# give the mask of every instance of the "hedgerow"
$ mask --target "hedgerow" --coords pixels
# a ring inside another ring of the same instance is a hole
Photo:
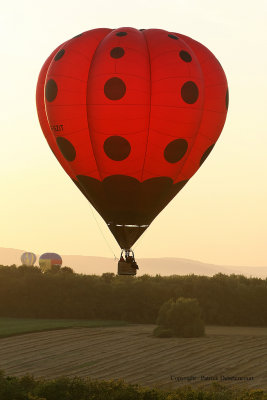
[[[214,383],[208,387],[200,387],[194,388],[190,386],[184,386],[174,390],[162,390],[154,388],[144,387],[137,384],[129,384],[121,380],[113,380],[103,381],[93,380],[89,378],[81,378],[77,377],[71,378],[65,377],[49,380],[35,378],[29,375],[21,377],[5,376],[3,372],[0,372],[0,400],[267,400],[267,392],[263,390],[254,390],[232,386],[226,386],[219,383]]]

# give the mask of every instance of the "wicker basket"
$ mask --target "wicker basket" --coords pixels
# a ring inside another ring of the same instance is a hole
[[[119,261],[118,264],[118,275],[136,275],[136,268],[132,267],[131,264],[127,263],[128,262]]]

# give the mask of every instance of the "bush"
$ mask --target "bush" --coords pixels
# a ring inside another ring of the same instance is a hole
[[[158,317],[156,322],[160,329],[157,332],[155,329],[154,334],[157,335],[164,330],[172,331],[174,336],[179,337],[199,337],[204,335],[205,331],[204,321],[201,316],[202,312],[197,299],[179,297],[176,301],[172,299],[164,303],[161,307],[159,311]]]

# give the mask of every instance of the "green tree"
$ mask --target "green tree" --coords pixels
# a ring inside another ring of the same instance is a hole
[[[177,300],[171,299],[164,303],[161,307],[159,311],[158,317],[156,322],[160,327],[160,329],[156,329],[153,333],[157,336],[162,336],[164,330],[166,337],[166,330],[170,331],[168,332],[170,337],[172,332],[172,335],[178,337],[196,337],[203,336],[205,332],[204,322],[201,317],[202,311],[197,300],[198,299],[179,297]]]

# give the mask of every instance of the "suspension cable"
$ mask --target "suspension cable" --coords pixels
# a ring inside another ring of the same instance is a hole
[[[138,246],[139,246],[143,239],[144,234],[147,232],[147,228],[138,240],[136,244],[134,245],[132,249],[133,249],[134,252],[136,248]]]
[[[118,259],[115,254],[111,246],[105,236],[100,226],[98,221],[97,220],[95,215],[94,212],[93,208],[90,202],[88,202],[90,207],[91,212],[95,221],[102,236],[103,237],[106,244],[112,254],[113,254],[115,262],[117,259],[118,261]]]

